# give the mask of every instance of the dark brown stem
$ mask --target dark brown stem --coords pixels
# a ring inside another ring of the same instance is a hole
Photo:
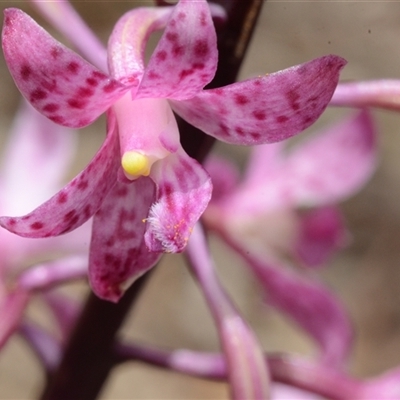
[[[101,300],[94,295],[90,295],[68,343],[59,367],[49,379],[48,383],[40,400],[89,400],[96,399],[114,365],[115,359],[113,352],[118,331],[138,297],[145,282],[151,275],[148,273],[132,285],[117,305]],[[264,0],[212,0],[226,8],[228,15],[227,23],[218,30],[219,65],[216,75],[209,87],[218,87],[234,82],[240,67],[258,15]],[[179,120],[182,145],[189,155],[201,162],[212,147],[214,139],[181,120]]]

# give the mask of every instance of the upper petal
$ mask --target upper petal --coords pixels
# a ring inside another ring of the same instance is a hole
[[[165,31],[150,59],[137,94],[137,98],[148,97],[160,97],[181,100],[190,98],[197,94],[201,89],[213,79],[217,68],[218,56],[216,35],[209,8],[206,0],[181,0],[175,7],[166,27]]]
[[[234,144],[251,145],[276,142],[283,140],[300,132],[315,122],[327,106],[338,83],[339,73],[346,61],[338,56],[330,55],[268,75],[229,85],[221,88],[203,91],[191,99],[183,101],[171,101],[172,107],[180,116],[193,125],[210,135],[222,141]]]
[[[141,178],[129,184],[117,183],[105,198],[100,208],[95,215],[93,221],[93,228],[89,264],[89,278],[92,289],[99,297],[114,302],[118,301],[130,284],[155,264],[160,257],[160,254],[150,252],[144,242],[145,225],[144,221],[148,214],[149,209],[155,198],[155,190],[154,183],[148,178]]]
[[[151,207],[147,221],[145,239],[147,245],[151,251],[162,252],[181,252],[185,247],[193,227],[204,211],[211,197],[212,186],[210,177],[200,164],[189,156],[181,149],[154,164],[151,175],[157,186],[157,201]]]
[[[119,166],[119,152],[118,139],[115,120],[111,117],[109,132],[105,141],[100,149],[86,168],[66,186],[46,202],[30,213],[22,217],[0,217],[0,225],[12,232],[24,237],[43,237],[56,236],[74,229],[81,225],[91,217],[99,208],[106,194],[116,182],[117,173]]]
[[[108,47],[108,60],[111,75],[116,79],[125,82],[134,82],[141,79],[144,71],[144,52],[148,38],[153,31],[164,28],[173,9],[172,7],[149,8],[137,8],[130,11],[123,15],[118,21],[114,28],[109,40]]]
[[[128,88],[97,69],[57,41],[27,15],[20,10],[11,8],[4,11],[5,17],[2,40],[3,48],[6,61],[11,74],[17,86],[26,99],[41,113],[56,123],[71,127],[80,127],[88,125],[109,107],[112,103],[126,92]]]

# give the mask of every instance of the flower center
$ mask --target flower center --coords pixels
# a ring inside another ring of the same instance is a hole
[[[150,172],[151,163],[148,157],[145,155],[135,151],[128,151],[123,154],[121,162],[122,167],[125,172],[130,179],[135,178],[141,176],[148,176]]]

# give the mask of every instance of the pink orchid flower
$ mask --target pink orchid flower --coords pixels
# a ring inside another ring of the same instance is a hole
[[[298,133],[313,123],[325,109],[338,82],[339,73],[345,62],[342,58],[331,55],[275,73],[217,89],[201,90],[213,79],[217,66],[216,36],[207,1],[181,0],[175,7],[141,8],[128,12],[118,21],[110,38],[108,49],[109,75],[99,70],[55,40],[22,11],[15,9],[6,9],[3,33],[3,47],[6,61],[18,88],[38,111],[60,125],[78,128],[89,124],[107,110],[108,124],[106,140],[89,165],[61,191],[28,215],[21,218],[2,217],[0,222],[3,227],[21,236],[40,237],[56,236],[74,229],[94,215],[89,272],[92,288],[100,297],[115,301],[119,299],[125,286],[154,265],[162,252],[179,252],[184,249],[193,226],[205,209],[211,197],[212,183],[206,171],[185,153],[180,144],[178,128],[172,110],[192,124],[217,139],[236,144],[252,145],[280,141]],[[164,28],[164,32],[146,67],[144,63],[144,48],[151,31]]]
[[[0,179],[1,196],[0,207],[2,213],[16,214],[25,212],[39,204],[59,189],[61,181],[71,163],[75,148],[76,136],[68,129],[57,125],[42,116],[24,101],[12,126],[8,144],[5,149]],[[81,278],[87,274],[87,253],[90,233],[87,224],[63,238],[52,238],[37,240],[19,237],[5,230],[0,230],[0,252],[1,256],[0,275],[0,348],[4,345],[9,337],[17,329],[31,295],[40,288],[58,282],[75,278]],[[56,261],[46,261],[55,257],[61,257]],[[40,181],[40,190],[37,190],[37,181]],[[73,257],[63,257],[69,254]]]
[[[338,210],[333,205],[353,194],[363,186],[374,171],[376,163],[376,135],[369,113],[363,110],[354,117],[310,138],[286,153],[280,144],[255,147],[243,181],[238,186],[236,173],[229,164],[212,161],[206,164],[217,189],[203,217],[206,226],[217,233],[244,258],[257,276],[266,291],[269,303],[290,316],[321,345],[323,359],[334,364],[340,363],[348,356],[352,335],[351,324],[343,308],[329,291],[312,276],[297,273],[291,268],[284,268],[300,258],[304,262],[324,261],[342,242],[344,230]],[[307,214],[299,213],[299,208],[312,208]]]

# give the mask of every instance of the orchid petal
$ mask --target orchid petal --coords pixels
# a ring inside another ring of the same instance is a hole
[[[373,125],[371,114],[364,109],[354,117],[330,128],[324,133],[309,139],[295,150],[288,156],[287,163],[285,170],[286,182],[282,182],[282,175],[280,179],[289,199],[299,205],[313,206],[336,202],[350,196],[359,190],[366,182],[375,170],[377,153],[377,133]]]
[[[332,98],[330,105],[341,106],[364,107],[378,107],[391,110],[400,110],[400,80],[394,80],[384,79],[382,80],[354,82],[342,83],[338,85]]]
[[[108,49],[108,56],[110,73],[117,80],[129,83],[136,82],[142,78],[144,70],[144,52],[147,41],[152,32],[164,28],[173,9],[172,7],[154,8],[137,8],[126,13],[120,18],[114,28],[109,40]]]
[[[119,164],[119,151],[117,131],[114,118],[109,119],[110,127],[109,132],[105,141],[100,149],[86,168],[65,187],[46,202],[30,213],[22,217],[0,217],[0,225],[8,230],[21,236],[34,238],[56,236],[70,231],[80,226],[92,216],[99,208],[106,194],[115,183]]]
[[[104,71],[107,71],[107,54],[106,50],[101,42],[72,6],[69,1],[61,0],[31,0],[31,2],[42,15],[60,32],[73,43],[76,48],[92,63]]]
[[[21,214],[27,212],[47,199],[55,192],[70,165],[76,145],[76,137],[75,132],[55,124],[40,114],[24,101],[19,110],[10,133],[8,145],[4,152],[5,156],[2,169],[3,192],[2,203],[3,211],[12,214]],[[37,190],[37,179],[40,179],[40,190]]]
[[[321,347],[322,352],[321,356],[324,362],[339,365],[345,361],[349,355],[353,337],[351,322],[344,308],[331,292],[317,281],[305,278],[288,270],[286,267],[275,262],[270,263],[265,259],[254,257],[241,250],[242,257],[247,260],[253,271],[258,277],[266,293],[268,303],[280,311],[285,313],[297,323],[317,341]]]
[[[160,97],[181,100],[193,97],[207,84],[213,79],[217,67],[218,57],[216,35],[207,1],[203,0],[192,1],[188,0],[181,0],[175,7],[163,35],[150,59],[137,94],[137,98],[150,97]]]
[[[191,99],[179,102],[171,101],[172,108],[186,121],[219,140],[233,144],[252,145],[276,142],[286,139],[302,131],[314,123],[325,109],[329,102],[339,79],[339,73],[347,61],[337,56],[330,55],[268,75],[229,85],[221,88],[203,91]]]
[[[153,165],[151,176],[157,186],[157,202],[152,205],[148,216],[145,237],[146,243],[151,251],[173,253],[182,251],[186,245],[194,225],[204,211],[211,197],[212,187],[211,179],[203,167],[185,153],[182,148],[175,153],[170,155]]]
[[[110,78],[57,41],[26,14],[19,9],[5,9],[5,18],[2,43],[5,57],[7,64],[16,84],[23,95],[39,112],[58,124],[71,127],[82,127],[88,125],[107,109],[112,103],[123,95],[129,88]]]
[[[92,290],[101,298],[115,302],[119,300],[127,286],[127,282],[130,284],[155,264],[159,258],[160,254],[150,252],[144,243],[145,219],[151,204],[155,198],[155,192],[154,183],[148,178],[141,178],[129,184],[117,183],[104,200],[100,208],[94,217],[89,267],[89,277]]]
[[[300,231],[298,239],[294,249],[295,256],[304,264],[308,267],[319,267],[325,264],[334,253],[345,246],[348,241],[348,234],[344,224],[343,217],[339,209],[333,206],[328,206],[316,209],[310,210],[300,216]]]

